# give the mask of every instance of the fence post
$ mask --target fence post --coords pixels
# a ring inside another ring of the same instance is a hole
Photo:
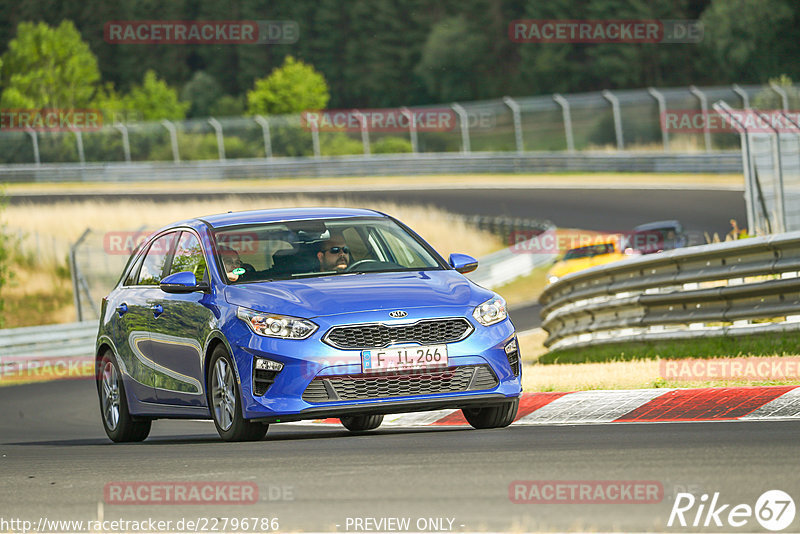
[[[468,117],[465,109],[459,103],[453,103],[451,106],[454,111],[458,114],[460,123],[462,142],[462,153],[471,153],[469,132]]]
[[[80,298],[79,273],[76,258],[76,254],[77,248],[83,241],[90,232],[90,228],[87,228],[74,244],[70,248],[69,254],[70,262],[70,268],[74,294],[74,302],[76,309],[78,321],[83,321],[83,316]]]
[[[757,190],[755,184],[755,172],[751,155],[749,135],[746,128],[736,116],[730,106],[725,102],[721,100],[712,106],[719,113],[727,115],[731,124],[740,134],[742,152],[743,168],[745,187],[745,192],[744,196],[748,221],[748,233],[754,235],[757,231],[755,204],[755,191]]]
[[[669,137],[665,122],[666,108],[666,102],[662,93],[653,87],[649,87],[648,90],[649,94],[657,101],[659,113],[659,123],[662,135],[663,148],[665,152],[670,152]]]
[[[254,120],[260,125],[262,129],[265,151],[265,158],[273,158],[272,150],[270,130],[269,124],[268,120],[264,117],[260,115],[256,115]]]
[[[78,151],[79,160],[81,164],[85,164],[85,157],[81,131],[76,129],[72,130],[76,138],[77,149]]]
[[[780,143],[780,133],[771,123],[769,116],[762,112],[758,112],[759,116],[763,119],[765,123],[774,133],[774,144],[772,144],[772,157],[775,168],[775,179],[773,182],[773,190],[775,193],[775,203],[776,207],[774,232],[779,233],[785,232],[786,224],[785,215],[784,192],[784,183],[783,176],[782,157]]]
[[[570,107],[569,102],[560,94],[557,93],[553,95],[554,101],[560,105],[562,109],[562,117],[564,125],[567,147],[568,152],[574,152],[575,150]]]
[[[741,98],[744,109],[749,110],[750,108],[749,97],[747,93],[737,84],[732,84],[732,90]]]
[[[226,158],[224,142],[224,136],[222,126],[215,118],[211,117],[208,120],[209,123],[215,131],[217,144],[218,148],[218,156],[220,161],[225,161]]]
[[[127,163],[131,163],[131,157],[128,130],[124,124],[118,122],[113,126],[121,132],[123,145],[124,156]]]
[[[180,163],[179,147],[178,149],[177,134],[176,129],[173,123],[166,119],[161,120],[161,125],[165,127],[169,133],[170,136],[173,155],[173,159],[175,163]]]
[[[617,146],[617,150],[624,150],[623,132],[621,120],[621,115],[618,98],[609,91],[605,89],[602,94],[605,99],[609,101],[612,107],[612,112],[614,121]]]
[[[360,126],[361,135],[364,155],[370,155],[370,141],[369,137],[368,126],[366,118],[358,109],[353,109],[353,114],[359,122]]]
[[[705,148],[706,152],[711,152],[711,141],[710,130],[708,124],[708,104],[707,99],[704,93],[694,85],[690,85],[689,91],[698,98],[701,108],[701,112],[704,118],[704,122],[703,131]]]
[[[314,155],[318,159],[321,155],[320,143],[318,125],[316,123],[311,125],[312,143]]]
[[[38,143],[38,139],[37,134],[35,130],[31,128],[26,128],[26,132],[31,138],[35,164],[38,166],[41,165],[40,155]]]
[[[408,107],[401,107],[401,113],[409,120],[409,131],[410,139],[412,147],[412,153],[418,153],[418,137],[415,117]]]
[[[524,151],[523,138],[523,134],[521,126],[521,110],[519,105],[509,96],[503,96],[503,102],[512,110],[515,133],[515,139],[516,149],[518,153],[522,153]]]
[[[779,85],[773,81],[770,81],[770,87],[781,97],[783,111],[787,114],[789,110],[788,107],[788,96],[785,90]]]

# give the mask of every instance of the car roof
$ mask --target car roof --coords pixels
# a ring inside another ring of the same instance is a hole
[[[662,220],[664,221],[659,221],[647,223],[639,225],[634,228],[635,231],[649,230],[665,228],[671,228],[680,229],[682,224],[677,220]]]
[[[365,209],[321,207],[317,208],[294,208],[272,209],[232,212],[202,217],[197,218],[215,228],[220,228],[230,226],[298,220],[347,218],[358,217],[385,217],[385,214],[373,210]]]

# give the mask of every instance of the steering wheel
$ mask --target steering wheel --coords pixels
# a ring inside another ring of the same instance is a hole
[[[348,266],[344,271],[345,272],[351,272],[360,266],[371,263],[382,263],[377,260],[373,259],[362,259]]]

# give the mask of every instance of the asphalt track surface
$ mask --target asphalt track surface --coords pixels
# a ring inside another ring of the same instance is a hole
[[[720,502],[752,505],[765,490],[781,489],[798,499],[800,482],[797,472],[798,422],[756,422],[527,426],[478,431],[463,427],[387,428],[355,436],[340,427],[315,424],[272,426],[265,440],[253,443],[221,443],[210,423],[190,421],[155,421],[150,439],[140,444],[112,445],[102,430],[93,381],[83,379],[0,388],[0,518],[95,520],[100,512],[103,518],[136,521],[154,519],[260,517],[279,518],[280,531],[348,531],[347,518],[409,517],[413,526],[419,518],[451,518],[454,532],[559,530],[564,531],[764,531],[752,518],[745,529],[666,527],[676,492],[720,493]],[[259,489],[259,502],[245,505],[105,505],[104,486],[122,481],[155,483],[199,481],[255,482]],[[513,504],[509,497],[509,485],[518,480],[553,481],[655,481],[663,487],[663,499],[655,504]],[[798,518],[785,532],[800,532]],[[692,521],[696,507],[686,517]]]
[[[550,220],[560,227],[612,232],[629,230],[639,224],[656,220],[679,219],[687,230],[695,232],[716,232],[723,236],[730,230],[729,220],[735,217],[743,227],[746,217],[742,191],[718,190],[638,189],[545,188],[470,188],[460,189],[455,185],[441,189],[408,190],[355,191],[338,193],[318,193],[300,192],[304,197],[352,199],[367,207],[374,201],[388,201],[403,204],[426,204],[464,215],[506,216]],[[171,193],[161,194],[136,193],[48,195],[9,195],[9,203],[30,202],[44,204],[62,201],[66,198],[76,201],[98,199],[133,199],[161,201],[213,199],[229,195],[227,193]],[[239,193],[229,194],[252,198],[273,198],[297,196],[287,192],[265,193]]]

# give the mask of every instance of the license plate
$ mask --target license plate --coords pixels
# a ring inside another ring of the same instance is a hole
[[[428,345],[426,346],[407,346],[378,349],[363,350],[361,355],[362,361],[362,369],[364,373],[384,371],[419,369],[446,367],[448,364],[447,345]]]

